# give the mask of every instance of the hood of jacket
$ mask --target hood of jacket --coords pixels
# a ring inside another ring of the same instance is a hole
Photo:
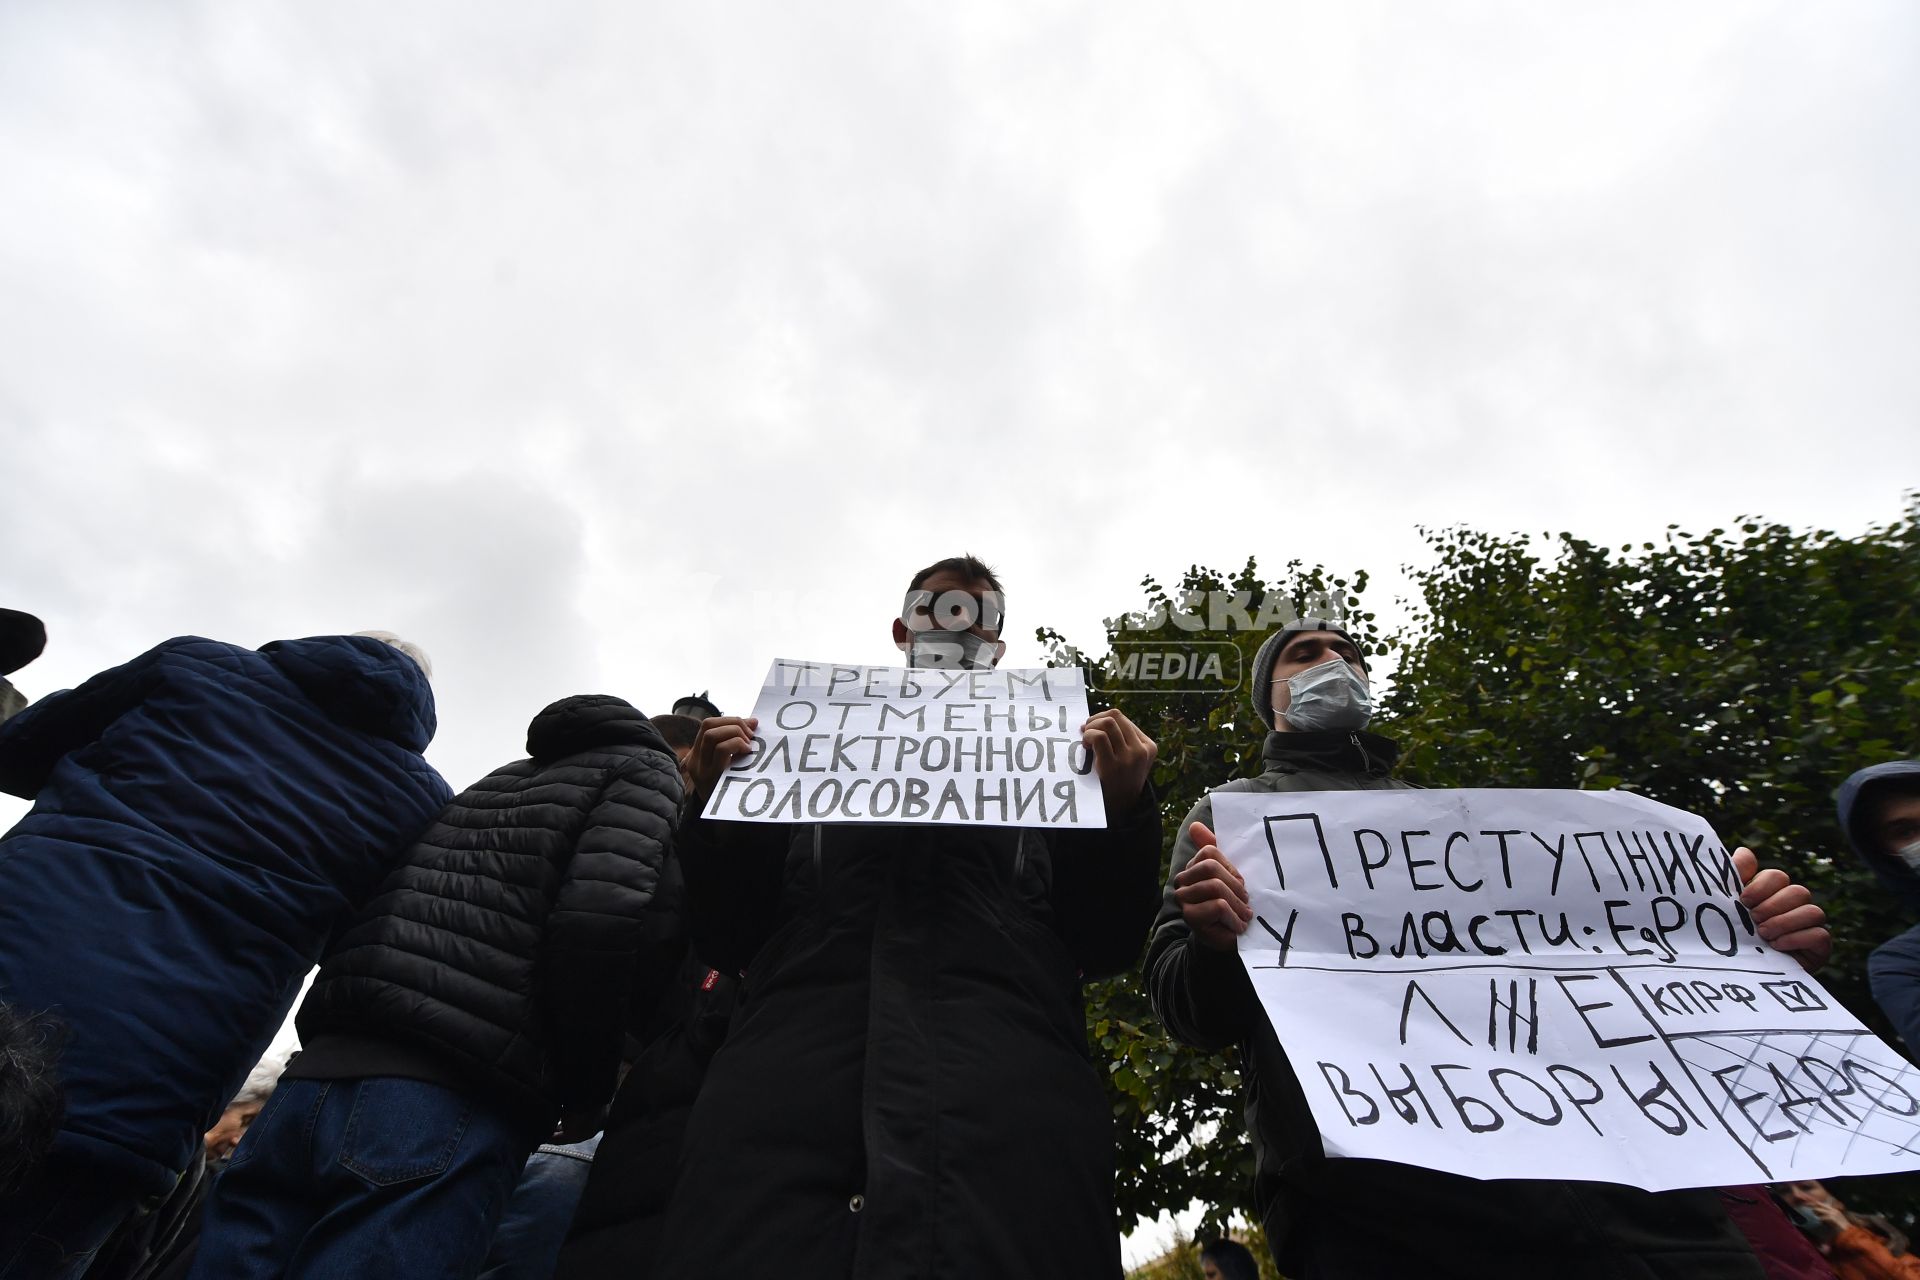
[[[417,753],[424,751],[438,727],[434,699],[428,677],[412,659],[394,647],[371,637],[342,635],[275,641],[259,649],[310,699],[336,721],[386,739]]]
[[[1329,730],[1313,732],[1270,731],[1264,740],[1262,750],[1263,765],[1266,771],[1348,773],[1374,777],[1388,776],[1399,756],[1398,743],[1381,735],[1364,731]]]
[[[587,750],[640,746],[672,754],[660,734],[643,713],[626,700],[610,695],[574,695],[555,702],[543,709],[529,724],[526,748],[531,759],[544,762]]]
[[[1871,847],[1860,827],[1866,816],[1862,802],[1868,793],[1884,787],[1890,780],[1905,778],[1920,787],[1920,760],[1904,760],[1883,763],[1862,769],[1849,776],[1835,792],[1838,820],[1852,850],[1873,872],[1882,886],[1897,894],[1910,910],[1920,914],[1920,876],[1896,858]]]

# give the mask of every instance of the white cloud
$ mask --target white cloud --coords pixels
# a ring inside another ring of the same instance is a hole
[[[1298,557],[1381,572],[1421,555],[1415,523],[1572,529],[1610,542],[1751,513],[1851,530],[1891,515],[1920,472],[1920,240],[1913,121],[1920,118],[1920,17],[1906,4],[1304,5],[728,6],[206,4],[10,6],[0,9],[0,306],[1,602],[45,614],[54,643],[20,681],[41,692],[185,630],[255,643],[293,632],[385,624],[418,635],[444,669],[439,761],[457,785],[518,752],[523,724],[550,696],[602,688],[654,709],[696,687],[743,708],[769,656],[887,657],[886,622],[913,567],[968,547],[1004,568],[1017,630],[1046,621],[1085,637],[1152,572]]]

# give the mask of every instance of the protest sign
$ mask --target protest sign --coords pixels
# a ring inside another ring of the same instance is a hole
[[[743,821],[933,823],[1101,828],[1106,825],[1101,790],[1080,731],[1088,715],[1084,677],[1078,668],[983,671],[862,666],[779,659],[772,663],[753,711],[758,723],[753,750],[733,762],[716,787],[703,816]]]
[[[1584,1178],[1658,1190],[1920,1169],[1920,1072],[1875,1037],[1797,965],[1758,938],[1729,855],[1702,818],[1625,793],[1507,790],[1215,793],[1218,845],[1244,876],[1256,918],[1240,942],[1240,956],[1308,1097],[1328,1154],[1395,1160],[1473,1177]]]

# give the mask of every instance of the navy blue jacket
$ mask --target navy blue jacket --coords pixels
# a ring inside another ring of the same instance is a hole
[[[1835,793],[1839,821],[1853,850],[1873,872],[1879,881],[1915,914],[1920,915],[1920,876],[1899,860],[1873,847],[1860,828],[1862,798],[1866,792],[1897,778],[1920,786],[1920,761],[1892,761],[1862,769],[1850,776]],[[1869,957],[1868,970],[1871,992],[1912,1052],[1920,1052],[1920,924],[1877,948]]]
[[[169,1185],[281,1024],[303,977],[349,909],[367,896],[451,796],[446,783],[420,755],[436,727],[431,689],[412,659],[371,637],[332,636],[277,642],[256,651],[197,637],[176,638],[0,723],[0,789],[35,800],[34,809],[0,840],[0,998],[27,1010],[53,1010],[71,1031],[60,1063],[68,1110],[54,1153],[86,1159],[156,1191]]]

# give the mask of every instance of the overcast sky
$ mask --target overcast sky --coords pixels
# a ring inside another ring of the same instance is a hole
[[[1920,466],[1920,10],[1907,3],[1228,5],[920,5],[21,3],[0,5],[0,458],[0,602],[44,616],[51,649],[15,681],[37,695],[187,631],[243,642],[380,625],[420,640],[438,662],[441,733],[431,753],[457,787],[521,751],[525,721],[553,697],[610,690],[654,712],[694,687],[744,711],[771,656],[890,660],[887,626],[911,569],[966,548],[1004,569],[1018,661],[1037,662],[1036,622],[1093,639],[1101,617],[1138,602],[1137,579],[1257,555],[1387,571],[1424,555],[1416,523],[1562,529],[1616,541],[1753,514],[1853,531],[1894,517]]]

